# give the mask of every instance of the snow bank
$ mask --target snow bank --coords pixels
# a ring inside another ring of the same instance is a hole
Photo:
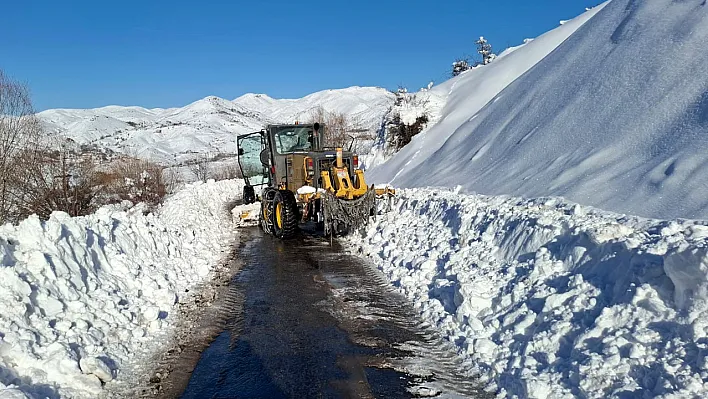
[[[638,0],[615,0],[578,18],[586,21],[581,27],[577,18],[542,36],[487,66],[469,71],[455,80],[439,123],[420,135],[394,158],[367,176],[371,182],[390,182],[398,186],[412,187],[464,185],[467,190],[490,195],[513,195],[525,197],[560,196],[576,202],[618,212],[655,218],[708,218],[708,138],[708,74],[704,73],[708,60],[708,7],[704,1]],[[555,47],[553,36],[562,34],[568,39]],[[532,51],[549,50],[540,58],[528,54]]]
[[[403,190],[394,201],[392,210],[368,227],[363,236],[348,241],[353,250],[372,258],[388,279],[413,301],[425,319],[433,323],[478,367],[489,388],[504,394],[530,398],[605,397],[701,397],[708,389],[708,222],[686,221],[662,221],[632,218],[567,203],[558,198],[524,199],[460,194],[456,191],[427,189]]]
[[[174,321],[173,310],[189,288],[202,281],[219,260],[233,233],[226,204],[241,193],[242,181],[211,182],[192,184],[169,198],[155,214],[144,214],[142,205],[126,209],[116,206],[102,208],[91,216],[71,218],[65,213],[55,212],[46,223],[32,216],[16,226],[0,226],[0,302],[3,307],[0,313],[0,398],[61,396],[82,398],[95,397],[103,390],[102,385],[125,374],[123,370],[144,361],[170,332]]]

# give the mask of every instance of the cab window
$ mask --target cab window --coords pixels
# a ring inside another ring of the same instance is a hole
[[[282,127],[277,130],[274,135],[275,141],[275,146],[278,153],[282,155],[300,151],[310,151],[312,147],[311,139],[312,137],[312,127],[295,127]]]

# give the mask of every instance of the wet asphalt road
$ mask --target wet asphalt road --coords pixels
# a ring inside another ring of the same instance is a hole
[[[478,391],[474,378],[465,369],[448,344],[437,337],[433,330],[419,321],[410,305],[398,294],[392,291],[377,272],[356,257],[346,255],[323,239],[304,235],[292,241],[281,241],[265,235],[256,228],[242,231],[242,249],[239,256],[244,266],[232,282],[243,296],[243,309],[235,309],[227,327],[203,353],[181,398],[399,398],[422,397],[487,397]]]

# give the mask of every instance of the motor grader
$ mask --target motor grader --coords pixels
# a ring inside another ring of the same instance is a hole
[[[243,200],[246,205],[261,200],[259,223],[263,230],[277,237],[285,239],[293,237],[300,228],[306,226],[326,235],[340,235],[363,224],[377,212],[376,199],[394,195],[393,189],[378,189],[367,186],[357,155],[340,147],[331,147],[325,143],[324,126],[318,123],[310,124],[297,124],[269,125],[261,131],[239,136],[237,140],[240,168],[246,183],[243,190]],[[256,187],[260,188],[260,194],[256,195]]]

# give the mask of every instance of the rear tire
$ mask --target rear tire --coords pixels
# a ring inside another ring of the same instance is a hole
[[[292,238],[296,235],[298,228],[298,217],[299,219],[297,204],[294,194],[288,190],[280,190],[275,193],[272,216],[273,234],[277,237],[283,239],[288,239]]]
[[[254,203],[256,200],[255,191],[253,186],[247,185],[243,187],[243,202],[246,206],[247,205]]]

